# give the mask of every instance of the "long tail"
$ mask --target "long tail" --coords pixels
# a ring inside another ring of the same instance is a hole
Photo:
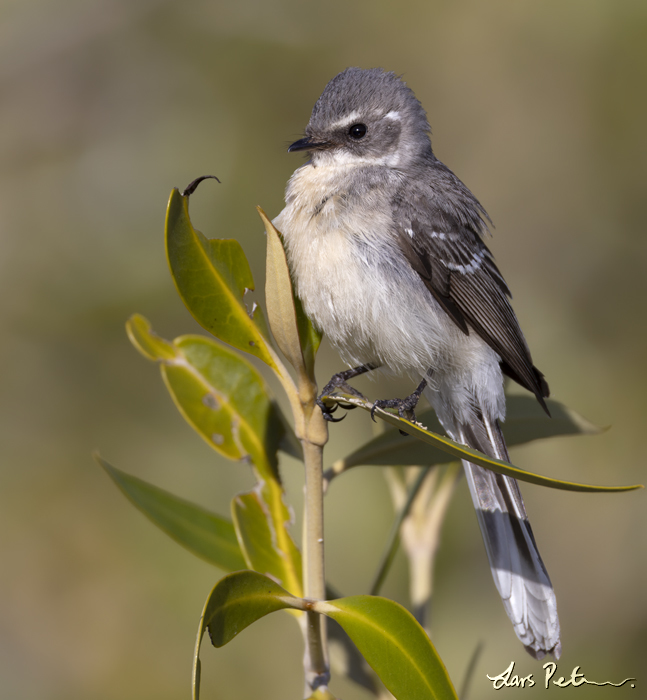
[[[493,578],[516,634],[530,654],[538,660],[551,653],[558,660],[561,653],[560,630],[555,594],[549,577],[538,550],[526,512],[523,500],[516,480],[490,471],[464,461],[464,468],[489,560]],[[508,452],[498,422],[483,416],[479,423],[455,426],[459,433],[456,439],[493,457],[509,462]]]

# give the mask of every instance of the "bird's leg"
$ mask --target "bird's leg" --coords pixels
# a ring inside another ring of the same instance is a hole
[[[330,408],[322,401],[322,397],[328,395],[336,389],[341,388],[348,393],[363,399],[363,395],[351,386],[347,384],[348,380],[372,370],[377,369],[377,365],[370,364],[367,364],[340,372],[334,375],[326,385],[316,401],[322,412],[324,419],[331,422],[340,422],[344,418],[335,419],[332,415],[337,409],[340,404],[336,404]],[[350,410],[356,406],[349,406],[346,410]]]
[[[372,419],[375,420],[374,415],[376,408],[397,408],[399,416],[416,423],[416,418],[414,410],[418,402],[423,391],[427,385],[427,379],[424,378],[415,391],[404,399],[394,399],[378,400],[374,402],[371,412]]]

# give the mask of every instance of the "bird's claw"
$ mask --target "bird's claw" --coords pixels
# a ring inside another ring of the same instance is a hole
[[[374,414],[376,409],[395,408],[397,409],[399,417],[413,423],[417,422],[416,416],[414,410],[417,405],[423,390],[427,385],[426,379],[423,379],[415,391],[404,399],[397,398],[393,399],[379,400],[375,401],[371,409],[371,419],[375,422]]]
[[[341,422],[346,416],[346,414],[340,418],[335,418],[331,415],[335,413],[341,406],[344,410],[349,411],[358,407],[352,404],[344,404],[342,407],[340,403],[335,403],[330,407],[326,405],[322,399],[323,396],[328,396],[331,390],[328,385],[316,400],[316,403],[321,410],[325,420],[331,422]],[[357,395],[362,398],[359,392],[346,385],[342,387],[350,393]]]
[[[330,407],[325,404],[320,398],[316,398],[316,402],[321,410],[324,420],[331,422],[340,422],[347,416],[345,414],[339,418],[335,418],[332,414],[336,412],[339,407],[339,404],[335,404]]]
[[[335,389],[340,389],[359,398],[364,399],[363,395],[355,389],[346,383],[346,377],[344,372],[333,376],[331,380],[327,383],[320,395],[317,397],[316,402],[320,409],[325,420],[329,422],[339,422],[345,418],[345,415],[340,418],[335,418],[331,415],[340,407],[340,403],[336,403],[332,406],[328,407],[321,398],[329,396]],[[352,410],[358,406],[350,404],[346,404],[342,407],[346,410]]]
[[[374,415],[376,410],[378,409],[397,408],[399,417],[412,422],[416,422],[417,421],[414,410],[417,400],[413,404],[407,400],[412,397],[408,397],[404,399],[396,399],[376,400],[373,404],[370,414],[373,421],[376,422]]]

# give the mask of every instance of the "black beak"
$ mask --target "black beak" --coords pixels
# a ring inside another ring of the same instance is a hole
[[[327,148],[331,145],[328,142],[315,140],[311,137],[305,137],[295,142],[288,148],[288,152],[292,152],[312,150],[317,150]]]

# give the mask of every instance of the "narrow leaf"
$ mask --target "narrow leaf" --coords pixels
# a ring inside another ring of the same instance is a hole
[[[507,415],[502,427],[506,441],[511,446],[527,443],[534,440],[560,436],[575,435],[593,435],[602,433],[607,428],[600,428],[560,402],[548,399],[546,403],[550,412],[550,418],[544,411],[533,396],[512,395],[507,397]]]
[[[240,571],[225,577],[218,582],[211,592],[205,604],[198,629],[194,655],[193,674],[193,699],[199,700],[200,672],[199,653],[204,632],[208,629],[212,644],[217,647],[221,647],[230,641],[245,628],[262,617],[277,610],[300,607],[299,599],[294,598],[270,579],[253,571]]]
[[[533,396],[507,396],[507,417],[502,427],[506,441],[509,447],[526,443],[534,440],[559,436],[574,435],[590,435],[600,433],[601,429],[561,403],[553,400],[546,401],[552,417],[547,416]],[[402,436],[397,428],[390,428],[368,442],[343,460],[343,470],[361,465],[402,466],[439,464],[451,462],[456,458],[449,453],[419,441],[412,441],[407,436]],[[429,431],[440,434],[445,433],[433,410],[426,410],[419,415],[419,423],[426,426]]]
[[[325,603],[320,601],[314,604],[315,610],[332,618],[345,630],[369,664],[376,672],[386,687],[397,700],[459,700],[447,672],[430,639],[411,614],[396,602],[375,596],[353,596]]]
[[[232,514],[238,540],[248,568],[269,576],[293,594],[299,596],[303,596],[301,554],[291,537],[287,528],[290,518],[290,514],[282,499],[282,492],[273,497],[267,490],[272,487],[269,483],[265,488],[261,486],[253,491],[237,495],[232,502]]]
[[[321,343],[323,335],[312,323],[304,310],[300,299],[295,294],[294,299],[296,311],[299,334],[304,358],[309,372],[314,378],[314,363],[315,357]]]
[[[279,372],[274,352],[269,345],[269,335],[260,309],[249,312],[242,300],[246,290],[254,290],[254,284],[249,264],[239,243],[235,240],[209,239],[192,226],[188,210],[189,197],[174,189],[168,203],[166,223],[166,241],[168,262],[179,294],[194,317],[205,329],[228,344],[258,357]]]
[[[446,437],[430,431],[420,424],[415,424],[400,417],[396,414],[377,408],[375,415],[422,441],[450,454],[455,458],[463,459],[491,470],[529,483],[563,490],[585,492],[611,492],[628,491],[645,487],[641,485],[621,486],[595,486],[564,481],[541,476],[520,469],[506,462],[492,458],[478,451],[456,442]],[[329,401],[353,404],[371,413],[373,404],[363,399],[348,394],[334,394],[323,398]]]
[[[303,451],[302,444],[296,436],[294,431],[287,421],[284,415],[279,408],[279,414],[284,424],[281,431],[282,435],[278,444],[279,450],[298,460],[303,461]]]
[[[194,504],[113,467],[99,456],[95,454],[95,459],[134,506],[169,536],[191,552],[212,564],[226,571],[235,571],[245,568],[245,561],[240,550],[233,525],[230,521],[220,517]]]
[[[266,301],[268,316],[273,335],[280,349],[301,377],[307,379],[314,385],[314,359],[321,341],[321,335],[314,327],[304,312],[300,301],[294,292],[281,233],[277,230],[261,208],[257,208],[266,229],[267,240],[266,289]]]
[[[267,242],[266,271],[266,286],[265,293],[268,318],[271,330],[274,338],[281,351],[296,370],[300,380],[308,380],[308,372],[302,350],[299,336],[293,290],[286,255],[280,235],[261,208],[257,208],[266,230]]]

